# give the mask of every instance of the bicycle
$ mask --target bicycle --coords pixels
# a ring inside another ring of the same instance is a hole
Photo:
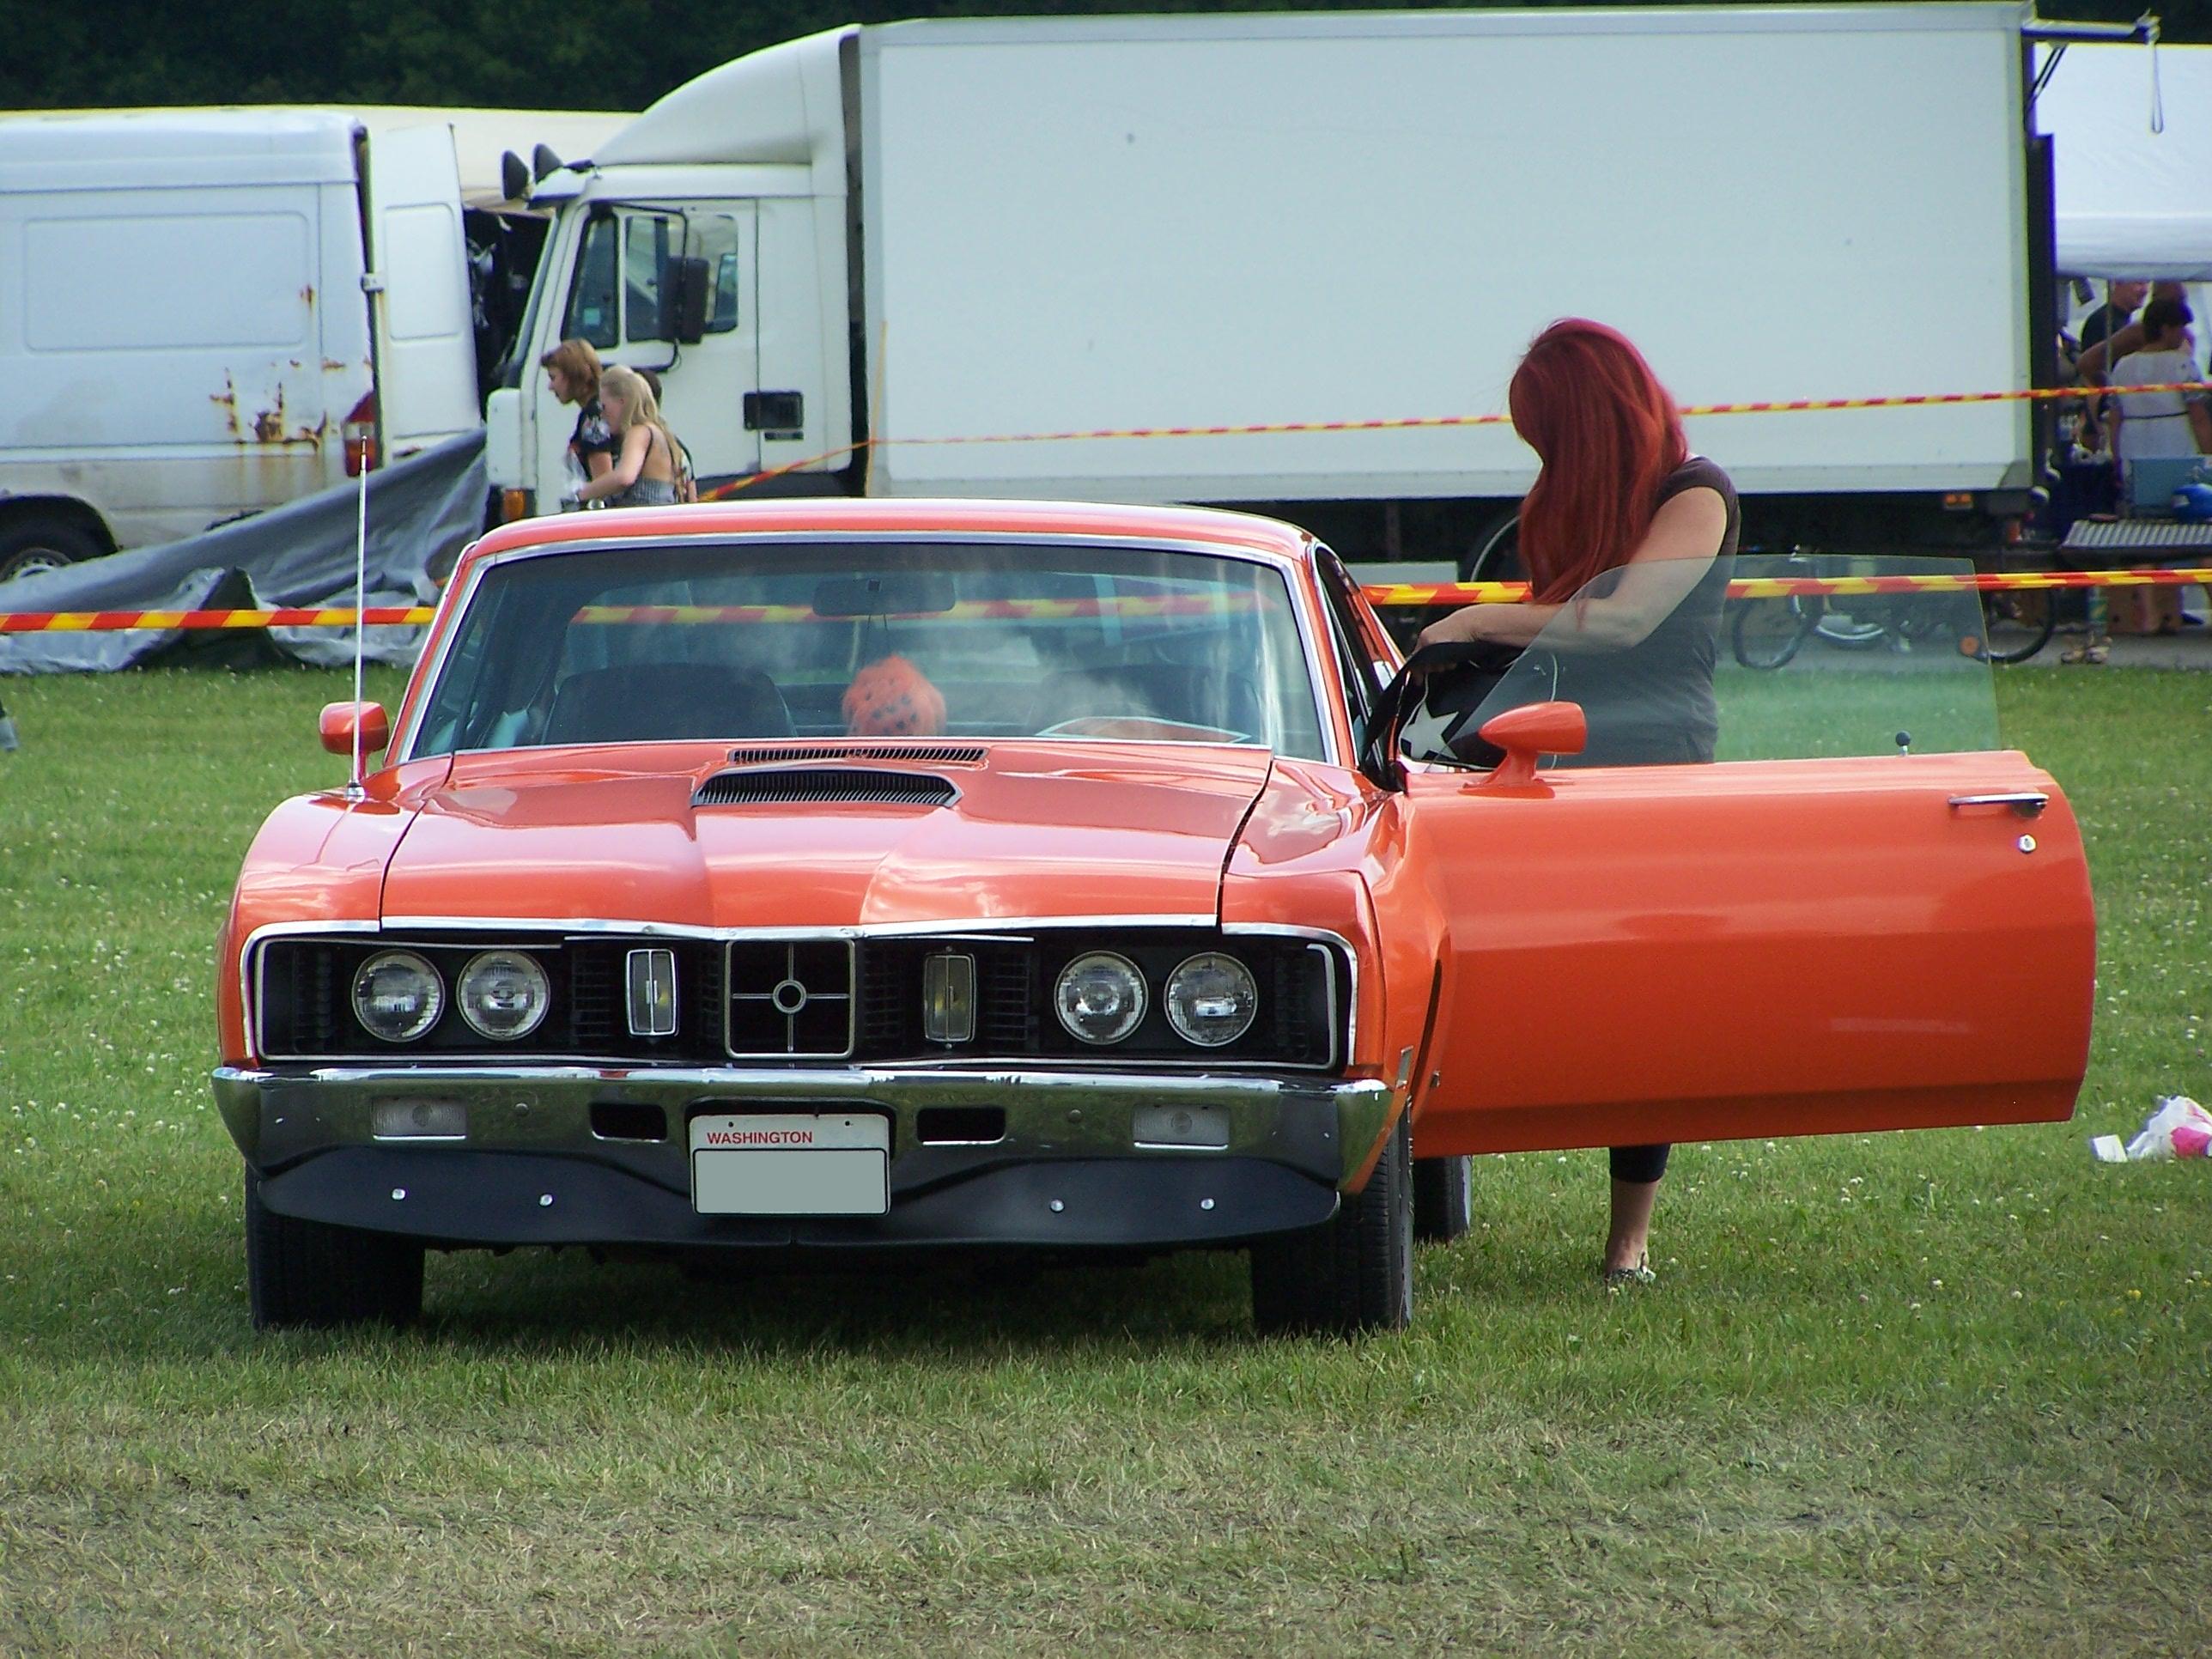
[[[1905,652],[1939,638],[1954,641],[1978,659],[2002,665],[2024,661],[2039,651],[2052,635],[2056,616],[2046,592],[1999,592],[1983,595],[1983,629],[1971,642],[1954,632],[1937,612],[1910,595],[1792,594],[1778,600],[1732,600],[1729,626],[1731,647],[1737,662],[1749,670],[1772,671],[1788,665],[1812,637],[1842,650],[1863,651],[1882,647]],[[1798,552],[1787,556],[1775,574],[1784,577],[1828,575],[1838,561]]]

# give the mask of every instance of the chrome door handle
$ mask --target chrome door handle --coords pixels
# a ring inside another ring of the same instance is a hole
[[[2033,817],[2041,813],[2049,805],[2049,794],[2040,792],[2027,791],[1984,794],[1956,795],[1948,798],[1948,806],[1955,811],[1974,807],[2004,806],[2023,817]]]

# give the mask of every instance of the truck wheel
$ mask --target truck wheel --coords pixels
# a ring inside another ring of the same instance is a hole
[[[1471,547],[1458,561],[1461,581],[1523,580],[1524,573],[1518,552],[1518,508],[1513,507],[1491,520],[1479,533]]]
[[[0,524],[0,581],[100,556],[108,551],[88,528],[63,515],[37,512]]]
[[[1472,1225],[1471,1158],[1465,1155],[1414,1159],[1413,1166],[1413,1237],[1419,1242],[1449,1243],[1467,1233]]]
[[[256,1329],[339,1325],[372,1322],[403,1326],[419,1317],[422,1301],[424,1248],[412,1240],[284,1217],[265,1208],[259,1197],[259,1177],[249,1169],[246,1177],[245,1222],[250,1309]]]
[[[1411,1322],[1413,1218],[1410,1123],[1401,1115],[1363,1193],[1345,1196],[1334,1218],[1320,1227],[1255,1244],[1249,1255],[1255,1326],[1261,1334],[1313,1333],[1341,1335],[1403,1328]]]

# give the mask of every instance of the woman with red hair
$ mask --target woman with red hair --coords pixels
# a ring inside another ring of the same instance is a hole
[[[1735,489],[1713,462],[1690,455],[1675,403],[1633,344],[1614,330],[1583,319],[1555,322],[1534,341],[1510,384],[1509,406],[1516,431],[1538,456],[1541,468],[1519,512],[1519,549],[1532,586],[1528,604],[1468,605],[1428,628],[1420,643],[1480,641],[1519,647],[1540,640],[1557,676],[1553,696],[1583,704],[1590,732],[1581,764],[1661,764],[1711,761],[1718,729],[1712,686],[1722,604],[1741,526]],[[1669,1148],[1662,1145],[1612,1149],[1612,1218],[1601,1271],[1607,1286],[1650,1282],[1648,1230]]]

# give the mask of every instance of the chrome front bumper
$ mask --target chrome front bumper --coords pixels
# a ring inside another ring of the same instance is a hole
[[[292,1069],[218,1068],[213,1086],[228,1130],[262,1182],[262,1201],[282,1214],[460,1244],[550,1243],[908,1245],[998,1244],[1150,1247],[1228,1243],[1317,1224],[1369,1165],[1395,1102],[1382,1082],[1036,1071],[838,1068],[832,1070],[325,1066]],[[691,1210],[687,1119],[698,1111],[857,1109],[878,1111],[891,1119],[890,1214],[880,1218],[793,1219],[699,1215]],[[1212,1150],[1137,1144],[1136,1109],[1182,1104],[1215,1108],[1228,1118],[1228,1146]],[[379,1103],[455,1103],[467,1109],[466,1138],[443,1141],[376,1138],[371,1126]],[[986,1145],[923,1144],[916,1120],[928,1107],[1003,1108],[1006,1135]],[[669,1127],[665,1141],[604,1138],[592,1130],[593,1104],[659,1108]]]

